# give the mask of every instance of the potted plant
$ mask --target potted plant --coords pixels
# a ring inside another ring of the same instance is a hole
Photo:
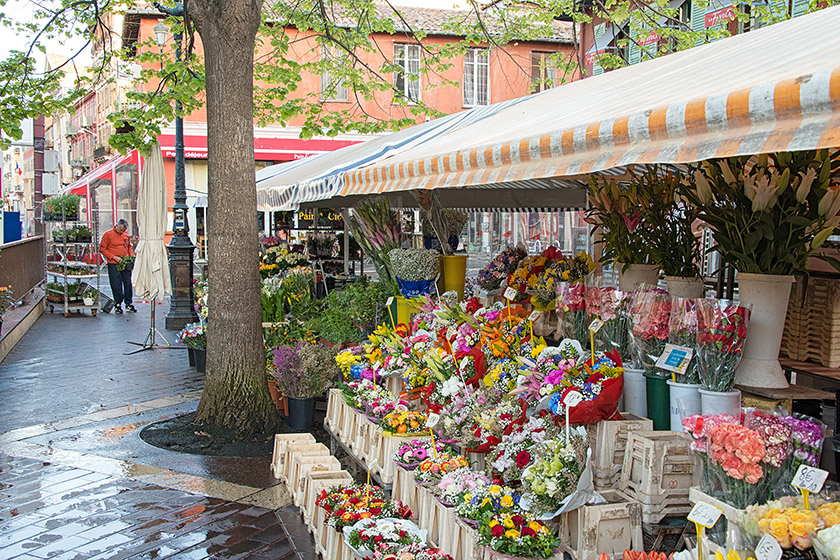
[[[636,185],[631,183],[623,190],[614,179],[591,177],[589,181],[590,188],[589,197],[590,207],[586,212],[585,220],[593,226],[592,234],[603,247],[600,263],[612,263],[619,273],[619,288],[624,291],[631,291],[645,285],[653,287],[658,282],[659,266],[655,261],[648,238],[641,233],[647,226],[639,209],[639,196]]]
[[[205,324],[198,322],[186,325],[179,333],[176,338],[176,342],[184,344],[187,348],[192,350],[197,371],[204,373],[206,370],[206,333]]]
[[[81,225],[73,228],[74,238],[77,243],[88,243],[92,241],[92,229],[86,226]]]
[[[318,343],[299,342],[294,345],[280,345],[273,350],[273,364],[276,370],[277,384],[288,400],[288,410],[287,425],[292,430],[298,432],[311,430],[314,418],[314,410],[315,398],[323,394],[341,374],[335,359],[337,350]]]
[[[8,309],[12,307],[15,303],[13,296],[13,291],[11,286],[0,286],[0,334],[2,330],[3,317]]]
[[[433,292],[434,282],[438,275],[438,264],[439,256],[438,252],[431,249],[413,249],[393,249],[388,254],[400,291],[404,297],[409,298],[427,295]]]
[[[643,228],[636,231],[647,240],[653,261],[659,265],[664,273],[669,293],[674,297],[697,298],[703,296],[703,282],[698,264],[701,258],[700,239],[694,228],[697,218],[698,210],[679,195],[679,190],[685,179],[684,175],[675,171],[664,172],[657,166],[648,166],[644,174],[636,175],[631,169],[630,173],[638,196],[638,209],[642,217]]]
[[[42,220],[47,221],[73,221],[78,220],[79,208],[81,198],[79,195],[67,194],[60,194],[51,196],[45,200],[42,212]]]
[[[778,360],[788,301],[795,273],[805,270],[808,258],[824,244],[840,223],[840,190],[831,188],[832,179],[837,177],[837,165],[833,164],[828,150],[817,152],[787,152],[707,161],[692,171],[690,186],[681,192],[698,210],[699,216],[713,232],[716,245],[712,249],[720,253],[723,260],[738,271],[739,300],[742,306],[751,307],[750,332],[737,373],[737,382],[743,385],[782,388],[789,386]],[[840,264],[836,259],[822,257],[839,270]]]
[[[95,288],[89,287],[84,291],[83,298],[84,305],[89,306],[94,306],[99,293]]]
[[[307,240],[307,245],[311,256],[314,256],[324,258],[329,258],[333,256],[333,250],[335,246],[336,239],[334,235],[325,233],[316,233]]]

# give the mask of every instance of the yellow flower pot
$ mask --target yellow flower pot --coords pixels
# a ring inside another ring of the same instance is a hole
[[[441,277],[443,281],[443,291],[456,291],[460,301],[464,296],[464,291],[467,260],[467,255],[449,255],[447,256],[441,256]]]

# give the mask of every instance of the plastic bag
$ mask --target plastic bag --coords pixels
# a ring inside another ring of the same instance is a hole
[[[681,298],[672,298],[669,327],[670,331],[669,342],[676,345],[691,348],[693,352],[692,358],[684,373],[676,375],[676,381],[680,383],[695,384],[700,383],[699,373],[696,354],[697,328],[697,304],[695,299]]]
[[[579,341],[584,347],[588,347],[588,326],[585,299],[585,284],[578,282],[574,283],[562,282],[557,287],[557,311],[559,319],[561,336],[557,338],[567,338]]]
[[[628,359],[630,339],[629,333],[631,321],[630,316],[632,301],[632,292],[626,292],[610,287],[600,288],[600,318],[604,324],[596,335],[596,351],[617,351],[623,359]]]
[[[732,390],[735,379],[735,371],[740,361],[747,334],[750,312],[748,307],[736,305],[727,300],[699,299],[697,303],[697,355],[700,380],[705,389],[721,392],[728,392]]]
[[[647,374],[666,376],[668,372],[658,370],[655,366],[656,362],[662,354],[669,337],[669,326],[671,305],[669,296],[663,289],[636,291],[633,296],[632,311],[631,348],[636,366],[645,370]]]

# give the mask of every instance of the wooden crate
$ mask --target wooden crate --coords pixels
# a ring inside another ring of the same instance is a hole
[[[304,498],[306,487],[307,475],[311,472],[318,472],[341,471],[341,464],[335,457],[329,456],[296,456],[293,470],[294,478],[292,483],[287,482],[287,486],[292,496],[294,505],[302,509],[304,502]]]
[[[840,278],[831,278],[812,276],[805,282],[795,282],[789,304],[780,354],[798,361],[815,361],[826,367],[840,367]]]
[[[340,433],[340,420],[342,412],[342,407],[346,405],[344,398],[340,389],[330,389],[328,392],[327,410],[324,423],[337,437]]]
[[[628,435],[632,432],[650,432],[653,428],[652,420],[627,412],[621,412],[622,420],[606,420],[587,426],[592,452],[591,460],[594,471],[598,476],[611,478],[620,471],[623,464]]]
[[[700,469],[689,450],[691,438],[686,433],[666,431],[629,433],[621,474],[620,488],[641,503],[655,505],[661,503],[666,499],[685,496],[687,502],[689,488],[699,483]]]
[[[413,519],[416,519],[417,514],[418,492],[419,488],[416,484],[415,479],[415,471],[403,469],[402,467],[396,465],[394,481],[391,494],[392,498],[398,500],[410,508],[414,515]]]
[[[270,470],[274,478],[280,479],[283,475],[285,468],[285,463],[287,456],[287,447],[289,443],[316,443],[315,439],[313,435],[309,433],[293,433],[291,434],[276,434],[274,439],[273,454]]]
[[[295,456],[319,456],[330,455],[330,451],[323,444],[317,443],[292,443],[287,446],[286,454],[281,479],[288,484],[290,480],[295,480],[292,477],[292,471]]]
[[[560,531],[561,550],[568,553],[575,560],[589,560],[597,558],[602,552],[614,559],[620,559],[625,550],[642,550],[644,546],[643,542],[641,505],[622,492],[614,490],[606,490],[599,493],[607,500],[606,504],[586,505],[560,516]]]
[[[313,531],[316,542],[318,541],[318,533],[325,528],[314,525],[317,499],[322,490],[328,489],[338,485],[348,485],[352,484],[354,480],[350,474],[343,470],[333,471],[315,471],[314,469],[307,472],[304,488],[303,500],[301,506],[304,521]]]

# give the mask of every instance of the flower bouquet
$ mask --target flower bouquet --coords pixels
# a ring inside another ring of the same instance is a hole
[[[551,246],[541,253],[541,258],[545,260],[543,265],[532,269],[531,274],[527,279],[526,293],[530,296],[530,302],[537,310],[544,311],[555,307],[556,293],[556,285],[564,280],[563,275],[566,274],[566,280],[570,276],[568,261],[563,256],[560,250],[553,246]]]
[[[344,381],[357,380],[361,378],[362,366],[364,362],[363,352],[363,348],[357,345],[341,351],[337,354],[335,359],[338,366],[342,373],[342,377]]]
[[[742,517],[740,524],[745,535],[752,541],[754,546],[764,534],[770,534],[778,543],[782,549],[794,549],[802,551],[809,549],[813,546],[812,536],[827,526],[818,511],[806,510],[799,507],[772,507],[768,504],[763,506],[753,506],[747,507]]]
[[[792,441],[792,429],[789,424],[785,422],[783,417],[758,411],[750,411],[745,420],[745,424],[752,430],[758,433],[765,445],[765,453],[762,462],[765,473],[762,483],[767,487],[761,491],[769,497],[772,493],[774,486],[784,480],[790,480],[794,473],[790,471],[790,460],[793,452]]]
[[[648,291],[639,291],[635,293],[633,305],[633,324],[631,332],[631,345],[637,365],[645,370],[646,374],[663,376],[665,372],[662,372],[655,367],[656,362],[662,354],[669,338],[670,302],[667,292],[655,289]]]
[[[619,356],[627,357],[629,345],[630,314],[632,299],[632,293],[615,289],[611,287],[600,288],[600,318],[604,324],[595,336],[596,350],[601,351],[617,351]]]
[[[791,469],[794,474],[802,463],[814,467],[819,466],[826,429],[824,424],[810,417],[798,414],[782,419],[791,427],[792,432],[793,458]]]
[[[527,257],[527,253],[524,248],[518,246],[505,248],[500,254],[493,258],[487,266],[478,273],[477,282],[480,287],[488,292],[500,288],[503,282],[517,267],[522,260]]]
[[[415,479],[419,484],[427,486],[433,486],[439,483],[443,476],[458,469],[464,469],[469,467],[469,463],[464,456],[445,454],[438,454],[436,458],[432,456],[423,461],[415,470]]]
[[[357,207],[352,209],[348,223],[352,234],[362,248],[366,256],[370,257],[378,274],[380,281],[389,287],[390,291],[395,294],[399,292],[389,257],[389,251],[400,247],[400,228],[397,213],[391,206],[387,197],[364,200]]]
[[[425,424],[427,417],[424,413],[418,411],[404,410],[395,410],[384,417],[380,425],[384,435],[407,437],[422,434],[427,431]]]
[[[190,348],[197,349],[206,349],[206,335],[204,323],[199,322],[195,323],[187,324],[178,334],[176,338],[176,343],[181,343]]]
[[[384,549],[395,551],[409,544],[425,544],[426,530],[420,530],[413,522],[403,519],[386,519],[362,519],[352,526],[343,528],[346,543],[360,558],[373,558],[375,549]]]
[[[393,458],[395,463],[406,470],[414,470],[424,461],[435,454],[431,451],[431,442],[426,440],[412,439],[399,447]],[[445,444],[436,441],[435,446],[438,454],[449,453],[449,447]]]
[[[494,484],[485,486],[477,486],[474,490],[464,493],[455,508],[455,514],[469,525],[476,527],[487,516],[503,513],[516,513],[521,511],[519,506],[521,495],[510,487]]]
[[[525,300],[528,296],[528,289],[535,286],[544,269],[548,263],[549,259],[545,256],[541,255],[529,257],[521,261],[516,269],[508,275],[507,282],[507,286],[514,289],[518,293],[512,301],[517,302]]]
[[[391,250],[388,254],[400,291],[404,297],[411,298],[427,295],[434,291],[434,282],[438,274],[439,252],[429,249],[398,249]]]
[[[746,338],[750,312],[748,308],[720,300],[701,299],[697,302],[697,354],[699,375],[704,388],[711,391],[726,392],[732,391],[735,379],[735,371],[740,360],[742,351]]]
[[[412,543],[401,547],[396,551],[389,545],[382,545],[378,546],[374,553],[374,560],[453,560],[453,558],[438,548],[431,548],[424,544],[416,543]]]
[[[619,419],[618,410],[618,403],[623,391],[623,364],[615,351],[606,355],[599,356],[595,364],[591,364],[591,360],[581,360],[572,368],[565,370],[562,374],[559,385],[555,385],[555,389],[548,404],[548,410],[559,416],[568,416],[571,424],[589,424],[608,419]],[[583,398],[579,404],[567,412],[563,401],[571,390],[580,393]],[[552,382],[552,376],[548,376],[545,381]]]
[[[669,342],[676,345],[691,348],[694,352],[691,360],[683,374],[676,373],[676,382],[687,384],[700,384],[696,353],[697,331],[697,303],[695,299],[681,298],[673,298],[671,302],[670,322],[669,327],[670,331]]]
[[[462,496],[468,492],[475,492],[478,488],[490,485],[491,481],[487,476],[482,473],[474,471],[470,469],[459,469],[444,475],[436,486],[432,489],[435,497],[439,502],[447,507],[452,507],[459,503]]]
[[[334,379],[338,377],[339,370],[335,360],[335,350],[324,345],[301,342],[294,345],[281,345],[273,349],[273,362],[276,372],[277,383],[284,395],[294,398],[314,398],[323,394],[331,385]]]
[[[534,447],[547,439],[551,439],[559,434],[559,430],[552,417],[543,415],[538,417],[534,415],[522,424],[516,426],[509,434],[505,434],[491,455],[488,465],[494,474],[506,482],[512,482],[519,481],[525,468],[534,460]]]
[[[577,430],[571,434],[567,444],[565,434],[543,442],[535,448],[535,461],[523,473],[522,480],[524,491],[524,497],[528,503],[528,510],[541,517],[552,518],[562,509],[564,500],[578,489],[578,483],[588,458],[586,437]]]
[[[561,333],[564,337],[579,341],[585,346],[588,339],[588,325],[585,304],[585,286],[581,283],[573,283],[561,282],[557,287],[557,306]]]
[[[757,502],[764,487],[758,483],[764,478],[764,470],[762,466],[766,451],[764,442],[757,432],[739,424],[721,423],[707,430],[707,466],[712,486],[708,493],[737,508],[744,508]]]
[[[384,418],[391,416],[395,413],[399,413],[408,411],[408,402],[391,395],[377,394],[377,396],[370,400],[364,402],[363,414],[370,420],[376,423],[382,422]]]
[[[560,543],[549,528],[531,514],[526,512],[519,513],[496,513],[480,525],[478,544],[488,546],[493,550],[512,557],[527,558],[549,558],[553,556],[556,548]]]
[[[362,519],[393,518],[409,519],[413,516],[410,509],[399,501],[385,498],[383,490],[379,487],[354,484],[349,486],[338,486],[323,490],[316,501],[316,506],[323,508],[327,515],[327,524],[341,533],[344,527],[352,526]]]

